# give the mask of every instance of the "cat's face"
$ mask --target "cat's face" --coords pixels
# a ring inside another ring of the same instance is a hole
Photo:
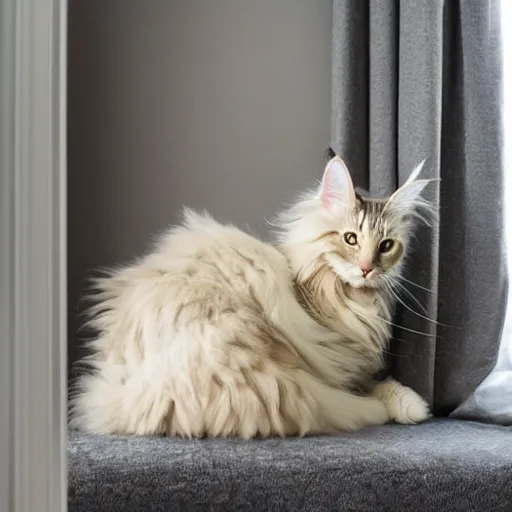
[[[364,199],[357,195],[356,207],[351,211],[341,216],[339,229],[328,232],[323,235],[331,250],[325,253],[324,259],[343,280],[356,287],[373,287],[378,285],[382,279],[392,276],[393,272],[397,271],[404,255],[407,233],[405,224],[402,229],[388,217],[385,211],[386,201]]]
[[[324,232],[318,237],[322,247],[322,260],[344,281],[357,288],[367,287],[372,288],[384,285],[394,279],[399,273],[412,228],[412,218],[419,215],[418,206],[428,206],[426,202],[419,197],[428,180],[416,180],[421,167],[417,168],[409,180],[388,199],[374,199],[364,198],[355,192],[348,170],[340,157],[334,157],[329,162],[325,170],[319,195],[321,202]]]

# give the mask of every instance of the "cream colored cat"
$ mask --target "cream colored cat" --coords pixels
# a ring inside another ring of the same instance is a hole
[[[429,418],[429,407],[417,393],[391,379],[377,384],[372,378],[383,366],[383,354],[388,344],[393,303],[390,290],[401,271],[415,217],[432,208],[419,197],[428,180],[417,180],[421,164],[406,183],[386,201],[363,198],[355,192],[348,170],[339,156],[328,161],[319,192],[309,194],[279,217],[278,245],[269,245],[229,225],[221,225],[208,216],[186,211],[183,226],[175,227],[163,236],[152,252],[130,266],[114,271],[97,283],[91,323],[98,333],[88,360],[94,371],[80,378],[71,405],[72,424],[94,433],[163,434],[189,437],[212,436],[286,436],[349,431],[394,420],[400,423],[417,423]]]

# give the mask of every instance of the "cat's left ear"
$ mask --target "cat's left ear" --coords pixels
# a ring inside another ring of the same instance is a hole
[[[336,156],[327,163],[323,176],[319,196],[323,205],[327,210],[331,211],[336,208],[343,207],[353,208],[356,204],[356,196],[353,184],[348,169],[343,161],[339,156]]]
[[[425,161],[424,159],[414,170],[402,187],[392,194],[386,205],[386,210],[391,210],[398,214],[410,214],[419,206],[425,206],[425,202],[421,197],[422,192],[428,184],[436,180],[424,179],[417,179],[424,165]]]

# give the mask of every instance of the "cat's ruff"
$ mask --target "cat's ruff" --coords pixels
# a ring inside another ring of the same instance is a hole
[[[278,247],[267,244],[232,226],[219,224],[209,216],[187,211],[183,225],[171,229],[148,256],[97,281],[90,323],[98,333],[90,345],[92,371],[79,378],[71,402],[71,424],[95,433],[180,435],[185,437],[299,435],[353,430],[394,420],[405,424],[422,421],[429,417],[428,406],[415,392],[390,379],[377,385],[372,378],[383,367],[383,353],[388,343],[393,303],[389,288],[400,273],[414,219],[430,207],[419,195],[428,181],[417,179],[417,173],[388,200],[363,199],[356,194],[344,163],[337,156],[328,162],[320,191],[306,196],[279,217]]]

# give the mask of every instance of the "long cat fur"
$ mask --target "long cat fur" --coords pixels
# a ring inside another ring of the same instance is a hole
[[[389,282],[399,277],[415,218],[430,207],[419,196],[428,180],[417,180],[419,169],[395,195],[385,201],[363,198],[354,191],[348,171],[340,158],[334,156],[326,167],[320,191],[309,193],[279,217],[277,245],[267,244],[231,225],[222,225],[206,214],[186,210],[183,223],[164,234],[150,253],[127,267],[113,270],[95,282],[90,323],[98,334],[90,343],[91,354],[85,361],[93,369],[78,379],[71,402],[71,424],[91,432],[103,434],[162,434],[189,437],[215,436],[266,437],[349,431],[394,420],[407,424],[422,421],[430,416],[426,402],[413,391],[390,379],[377,384],[372,378],[383,366],[383,355],[390,337],[390,322],[394,304]],[[358,261],[384,236],[391,236],[400,243],[401,254],[390,268],[380,268],[376,279],[362,279]],[[348,229],[359,233],[363,243],[356,254],[348,250],[341,235]]]

